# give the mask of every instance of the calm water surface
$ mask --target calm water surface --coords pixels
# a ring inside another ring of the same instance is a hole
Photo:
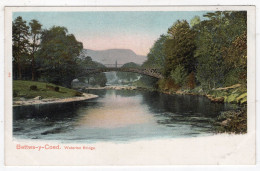
[[[13,134],[15,138],[22,139],[33,139],[56,140],[63,142],[87,142],[110,141],[126,141],[142,139],[171,138],[178,137],[189,137],[211,135],[213,134],[212,123],[216,118],[220,111],[227,110],[236,107],[229,104],[212,103],[207,98],[198,96],[178,95],[167,95],[156,92],[137,91],[125,90],[89,90],[88,93],[97,94],[99,98],[79,102],[75,102],[60,104],[50,104],[13,107]]]

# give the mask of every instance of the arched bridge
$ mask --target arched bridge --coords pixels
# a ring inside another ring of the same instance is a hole
[[[160,79],[161,78],[163,78],[163,75],[156,69],[147,69],[143,68],[125,67],[121,67],[122,65],[116,63],[116,65],[108,64],[105,65],[105,67],[99,68],[87,68],[80,73],[76,75],[78,76],[76,77],[82,77],[91,74],[99,73],[104,72],[110,72],[114,71],[121,72],[128,72],[137,73]]]

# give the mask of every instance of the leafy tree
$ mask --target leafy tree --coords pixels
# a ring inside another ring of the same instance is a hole
[[[165,63],[165,54],[163,49],[165,41],[166,41],[167,37],[166,35],[160,35],[159,39],[156,40],[153,46],[150,50],[150,51],[147,56],[147,60],[143,63],[142,67],[147,68],[152,68],[159,69],[162,73]]]
[[[35,78],[35,59],[36,53],[40,45],[41,33],[42,30],[41,29],[42,25],[36,20],[31,20],[30,24],[29,22],[30,28],[30,34],[31,38],[30,47],[31,63],[32,73],[32,79],[34,82]]]
[[[231,85],[236,83],[240,83],[244,84],[246,83],[247,73],[247,35],[245,31],[243,34],[237,37],[236,38],[232,43],[232,44],[229,48],[225,49],[224,54],[224,61],[227,67],[227,71],[228,71],[225,82],[226,85]]]
[[[168,35],[167,39],[164,44],[165,48],[164,47],[166,57],[165,68],[165,76],[167,77],[170,75],[171,71],[175,69],[178,65],[182,65],[188,73],[189,73],[195,70],[195,59],[193,54],[196,47],[195,46],[194,37],[195,39],[195,33],[190,27],[187,21],[185,20],[181,21],[179,20],[173,24],[173,26],[168,29]]]
[[[181,65],[179,65],[175,68],[176,69],[171,71],[171,75],[170,75],[172,79],[173,79],[175,83],[180,85],[180,86],[184,85],[184,84],[186,80],[185,80],[188,74],[187,73],[185,70],[185,68]]]
[[[246,30],[246,13],[241,12],[218,11],[213,13],[209,12],[203,16],[209,18],[199,23],[199,33],[197,34],[196,43],[197,48],[195,52],[195,56],[198,62],[196,75],[198,80],[204,87],[209,89],[224,85],[227,79],[227,76],[234,72],[230,70],[230,63],[226,62],[231,55],[226,55],[228,51],[230,52],[234,50],[234,46],[232,47],[233,41]],[[227,58],[224,61],[224,56]]]
[[[200,23],[200,17],[198,16],[196,16],[192,18],[190,22],[191,27],[194,27]]]
[[[40,45],[40,49],[36,52],[39,59],[38,62],[41,63],[41,71],[43,76],[45,80],[53,83],[62,85],[66,86],[70,86],[71,82],[75,76],[78,67],[77,62],[77,57],[80,53],[83,47],[81,42],[78,42],[73,34],[69,34],[65,27],[54,26],[48,30],[44,30],[41,37],[42,39]]]
[[[19,16],[13,21],[12,26],[12,46],[13,58],[14,74],[14,78],[22,79],[22,71],[23,63],[24,65],[27,61],[26,56],[28,56],[28,45],[29,41],[28,40],[29,32],[29,28],[26,24],[26,21],[23,20],[21,16]]]
[[[77,59],[78,72],[80,72],[86,69],[100,68],[104,68],[105,66],[103,64],[93,61],[91,57],[89,56],[85,56],[84,52],[83,54],[82,52],[80,55],[80,58]],[[101,86],[105,86],[107,82],[106,76],[105,73],[96,73],[98,74],[93,74],[87,75],[81,78],[77,78],[82,82],[86,82],[91,85],[93,86],[97,85]]]

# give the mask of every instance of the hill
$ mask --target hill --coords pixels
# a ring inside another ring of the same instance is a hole
[[[93,60],[94,61],[104,64],[115,64],[116,60],[118,64],[123,64],[127,63],[132,62],[139,64],[141,64],[148,58],[145,56],[134,54],[136,53],[129,49],[117,49],[99,50],[95,50],[85,49],[81,52],[86,56],[90,56]]]

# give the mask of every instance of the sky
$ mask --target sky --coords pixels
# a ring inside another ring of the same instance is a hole
[[[83,43],[83,47],[86,49],[98,50],[115,49],[130,49],[139,55],[147,55],[154,42],[158,39],[161,34],[166,34],[169,27],[171,27],[175,21],[184,19],[189,22],[196,15],[203,19],[203,15],[207,11],[116,11],[88,11],[84,12],[13,12],[13,21],[16,17],[20,16],[29,23],[30,20],[35,19],[39,21],[43,26],[44,29],[48,29],[55,25],[56,26],[65,26],[70,34],[74,34],[77,40]]]

